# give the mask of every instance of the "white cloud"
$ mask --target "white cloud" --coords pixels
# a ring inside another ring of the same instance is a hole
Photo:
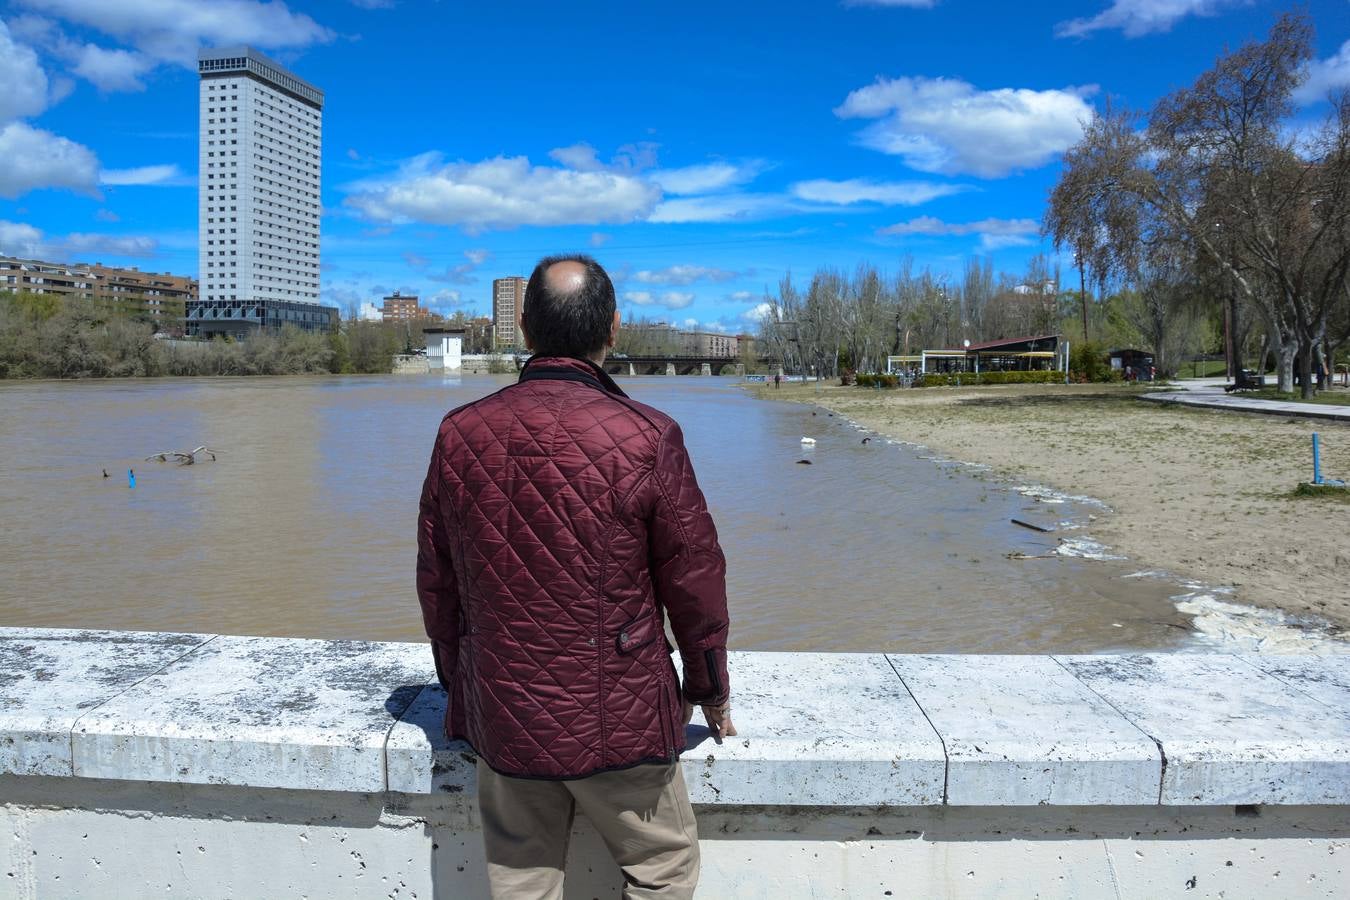
[[[1018,170],[1044,166],[1078,140],[1093,108],[1084,99],[1096,92],[1095,86],[1042,90],[1007,88],[983,91],[962,80],[901,77],[895,80],[880,78],[874,84],[851,92],[834,113],[842,118],[878,119],[858,134],[862,143],[881,152],[901,156],[907,165],[919,171],[952,174],[966,173],[988,178],[1001,177]]]
[[[660,304],[666,308],[673,310],[686,308],[691,305],[695,299],[695,294],[688,292],[667,291],[661,295]]]
[[[433,294],[425,300],[425,305],[430,308],[459,308],[467,305],[460,291],[451,289],[443,289]]]
[[[741,290],[733,292],[728,295],[728,299],[737,302],[752,302],[759,296],[753,292]]]
[[[45,247],[42,232],[34,227],[23,223],[0,220],[0,254],[31,258],[44,256]]]
[[[717,282],[731,280],[737,273],[716,268],[688,265],[676,265],[658,270],[640,270],[633,277],[638,282],[646,284],[681,286],[688,285],[700,280],[708,280]]]
[[[472,263],[476,266],[481,265],[492,257],[490,250],[481,249],[472,249],[464,251],[464,256]]]
[[[610,240],[612,236],[608,234],[600,232],[593,232],[590,236],[589,241],[590,245],[597,248],[602,246]]]
[[[353,5],[363,9],[373,10],[376,9],[389,9],[395,6],[394,0],[349,0]]]
[[[0,129],[0,181],[0,197],[14,198],[38,188],[64,188],[93,195],[98,178],[99,164],[93,153],[86,147],[41,129],[35,129],[21,122],[12,122]]]
[[[101,208],[95,212],[95,216],[98,220],[106,222],[116,222],[120,221],[120,217],[114,212],[105,208]]]
[[[160,164],[124,169],[104,170],[99,179],[102,184],[112,186],[187,186],[196,184],[193,179],[182,174],[176,164]]]
[[[82,26],[89,27],[129,43],[156,60],[171,61],[194,68],[198,46],[247,44],[267,49],[301,47],[333,40],[334,33],[305,14],[292,12],[283,0],[217,0],[207,3],[196,0],[138,0],[120,3],[107,0],[18,0],[20,5]]]
[[[548,155],[552,159],[567,167],[581,171],[600,171],[605,168],[598,158],[595,148],[585,142],[551,150]]]
[[[1040,232],[1040,224],[1033,219],[1004,219],[990,218],[968,223],[951,223],[925,216],[879,229],[878,234],[892,236],[914,235],[949,236],[979,235],[982,250],[994,250],[1008,247],[1034,244]]]
[[[753,307],[741,313],[739,317],[742,321],[752,324],[758,324],[766,318],[773,318],[776,314],[774,304],[765,301],[757,304]]]
[[[749,182],[759,175],[766,166],[762,161],[755,160],[739,164],[721,162],[653,171],[648,175],[665,193],[679,195],[691,195],[712,193]]]
[[[1346,40],[1341,46],[1336,54],[1324,60],[1317,60],[1308,65],[1307,80],[1295,93],[1295,100],[1301,104],[1308,105],[1324,100],[1331,91],[1343,88],[1350,88],[1350,40]]]
[[[742,193],[701,197],[683,197],[662,201],[652,212],[647,221],[657,223],[724,222],[753,220],[798,211],[786,196]]]
[[[424,268],[429,264],[429,260],[425,257],[411,251],[405,251],[402,255],[403,259],[408,265],[414,268]]]
[[[101,254],[121,256],[144,257],[153,256],[159,244],[153,238],[136,236],[122,236],[80,233],[72,233],[60,241],[58,245],[65,248],[66,254],[75,256]]]
[[[40,230],[28,224],[0,220],[0,253],[24,257],[37,258],[60,262],[75,262],[77,258],[98,255],[140,257],[152,257],[158,246],[157,241],[150,237],[75,233],[60,237],[47,236]]]
[[[39,64],[36,53],[29,47],[14,41],[4,21],[0,19],[0,122],[40,114],[48,105],[48,81],[45,73]]]
[[[146,87],[140,77],[154,67],[155,62],[140,53],[121,49],[108,49],[89,43],[80,47],[73,52],[74,62],[72,70],[102,91],[108,92],[121,91],[141,91]]]
[[[1080,37],[1099,30],[1119,29],[1128,37],[1138,37],[1149,33],[1169,31],[1175,22],[1189,15],[1212,16],[1232,7],[1250,4],[1251,0],[1113,0],[1112,5],[1095,16],[1070,20],[1056,24],[1055,35],[1061,37]]]
[[[901,182],[878,182],[865,179],[832,180],[817,179],[794,183],[790,189],[793,195],[803,200],[840,205],[846,205],[865,202],[886,205],[918,205],[938,198],[972,190],[972,186],[921,181]]]
[[[661,194],[657,188],[637,177],[610,172],[589,172],[531,165],[525,157],[499,157],[477,163],[445,163],[439,154],[429,153],[412,159],[390,180],[359,183],[345,202],[372,220],[397,222],[410,221],[447,225],[460,225],[473,230],[493,227],[506,228],[527,225],[622,223],[643,219],[653,210]]]
[[[692,305],[695,299],[695,294],[688,292],[667,291],[657,295],[647,291],[628,291],[621,296],[625,302],[638,306],[659,306],[672,310],[682,309]]]

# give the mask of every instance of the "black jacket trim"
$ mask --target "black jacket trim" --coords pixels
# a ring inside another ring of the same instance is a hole
[[[573,369],[551,366],[532,365],[533,361],[541,357],[533,357],[525,363],[517,383],[535,380],[560,380],[584,383],[600,391],[617,396],[627,398],[626,394],[601,367],[589,359],[575,358],[588,366],[591,372],[587,373]]]

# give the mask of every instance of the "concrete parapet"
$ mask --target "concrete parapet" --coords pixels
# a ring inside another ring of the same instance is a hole
[[[711,363],[700,363],[700,370],[699,374],[702,376],[711,376],[713,373]]]
[[[665,368],[664,374],[668,376],[673,376],[677,374],[676,368],[674,363],[667,362]]]
[[[1154,896],[1198,887],[1204,896],[1334,896],[1346,883],[1350,823],[1350,657],[1281,657],[1191,654],[1110,656],[934,656],[736,652],[730,663],[739,736],[717,746],[702,725],[691,725],[682,762],[704,836],[704,891],[739,897],[854,896]],[[472,750],[441,735],[445,703],[426,645],[39,629],[0,629],[0,835],[0,896],[388,896],[480,896],[485,890]],[[568,896],[616,896],[619,883],[594,832],[582,821],[573,844]]]

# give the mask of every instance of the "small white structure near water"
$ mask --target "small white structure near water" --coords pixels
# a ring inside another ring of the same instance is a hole
[[[423,330],[426,342],[426,355],[430,371],[459,371],[462,367],[462,353],[464,329],[428,328]]]

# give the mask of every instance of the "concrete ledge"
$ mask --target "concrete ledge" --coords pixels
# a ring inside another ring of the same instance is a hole
[[[1230,655],[1038,656],[928,656],[736,652],[731,659],[739,737],[716,746],[702,726],[692,725],[683,762],[694,802],[711,806],[854,807],[1350,804],[1350,657],[1242,657]],[[0,774],[411,795],[474,795],[473,753],[440,737],[445,701],[425,645],[195,635],[0,629]]]

